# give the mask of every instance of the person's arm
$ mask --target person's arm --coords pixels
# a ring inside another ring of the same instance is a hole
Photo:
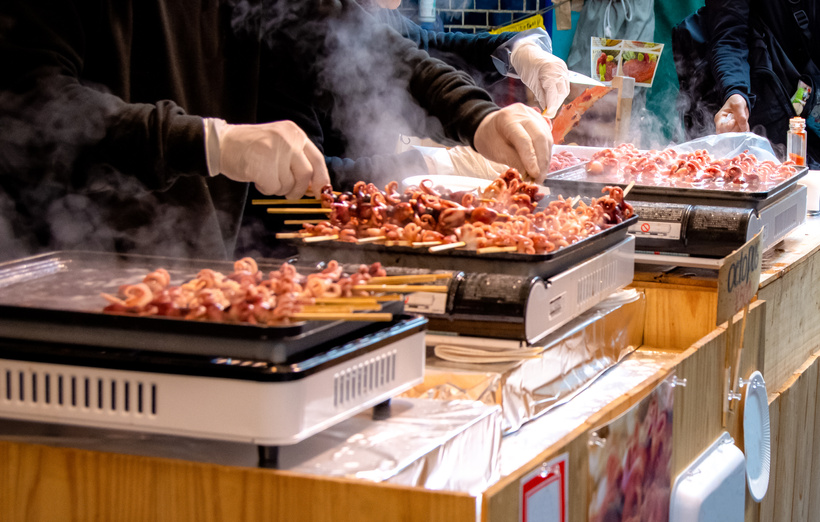
[[[500,78],[492,59],[492,53],[500,46],[516,36],[516,33],[507,32],[496,34],[480,33],[441,32],[424,29],[405,16],[400,11],[383,8],[379,8],[375,15],[377,19],[385,23],[414,43],[419,48],[426,51],[431,55],[453,65],[455,60],[459,61],[474,68],[479,72],[492,74]]]
[[[159,100],[154,103],[128,103],[122,98],[109,93],[111,86],[93,84],[84,77],[86,48],[93,31],[111,31],[107,24],[121,23],[128,15],[110,20],[102,7],[69,0],[8,0],[3,6],[0,18],[11,21],[0,39],[0,63],[4,71],[0,84],[0,115],[15,122],[18,138],[26,140],[11,160],[21,163],[8,170],[28,178],[20,181],[36,186],[35,174],[60,177],[57,182],[79,188],[91,183],[83,177],[90,171],[99,172],[100,168],[88,169],[88,165],[102,165],[138,179],[146,190],[166,190],[181,176],[223,175],[235,181],[256,183],[262,192],[302,196],[309,183],[324,184],[328,180],[321,154],[298,127],[288,122],[275,122],[262,125],[232,125],[226,122],[188,114],[172,100]],[[109,62],[96,67],[127,68],[130,64],[119,62],[113,54]]]
[[[750,31],[749,23],[750,9],[748,0],[707,0],[705,18],[709,25],[708,29],[710,36],[709,55],[711,68],[724,104],[715,116],[715,120],[717,132],[740,131],[749,131],[748,121],[749,113],[753,107],[754,98],[750,90],[750,76],[748,38]]]
[[[31,163],[28,172],[35,171],[51,162],[65,162],[61,169],[75,177],[78,173],[70,168],[77,161],[109,164],[120,171],[135,175],[150,189],[167,188],[177,176],[206,173],[203,119],[187,114],[172,101],[163,101],[156,104],[130,104],[106,92],[104,86],[86,86],[80,80],[84,64],[86,33],[81,18],[80,5],[70,1],[27,1],[9,0],[2,12],[12,21],[0,39],[0,59],[4,72],[0,77],[0,89],[5,93],[0,111],[14,121],[19,134],[30,138],[23,148],[27,153],[17,158]],[[72,183],[83,183],[75,178]]]

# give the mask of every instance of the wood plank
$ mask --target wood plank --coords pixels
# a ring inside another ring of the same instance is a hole
[[[811,459],[807,464],[810,468],[811,472],[809,478],[809,488],[808,511],[815,514],[820,513],[820,413],[820,400],[815,399],[814,424],[814,435],[812,439],[812,452]],[[818,376],[815,385],[818,391],[820,389],[820,369],[818,369]],[[820,368],[820,362],[815,364]],[[815,358],[818,358],[818,354],[815,354]]]
[[[777,522],[775,515],[776,496],[772,482],[775,471],[779,464],[780,442],[780,414],[781,398],[779,393],[769,393],[769,413],[770,419],[771,447],[770,481],[767,493],[760,503],[756,504],[757,508],[757,517],[749,515],[749,511],[754,509],[747,506],[747,511],[746,522],[757,520],[760,522]]]
[[[765,359],[766,371],[764,375],[767,385],[774,389],[780,389],[786,380],[810,357],[820,349],[820,291],[820,255],[815,255],[809,259],[782,272],[781,276],[760,289],[758,297],[767,301],[769,311],[765,339]]]
[[[765,375],[764,360],[764,348],[766,317],[768,309],[766,302],[758,300],[751,304],[746,322],[746,331],[743,337],[743,347],[741,355],[739,376],[747,380],[754,371],[758,370]],[[735,401],[732,409],[726,419],[725,428],[736,441],[738,445],[742,447],[743,428],[742,423],[742,413],[739,401]],[[732,332],[734,343],[739,343],[743,324],[742,317],[744,313],[740,312],[733,317]],[[745,388],[740,388],[740,394],[745,393]],[[735,364],[735,361],[729,361],[730,364]]]
[[[35,522],[61,520],[115,520],[119,521],[170,520],[181,522],[217,522],[279,520],[314,522],[363,521],[388,522],[396,521],[476,521],[478,516],[476,498],[465,493],[438,491],[353,480],[309,476],[272,470],[223,466],[182,461],[5,442],[0,442],[0,476],[4,481],[0,490],[0,520]]]
[[[669,285],[644,284],[636,282],[631,286],[644,292],[646,296],[646,324],[644,334],[644,343],[649,346],[682,351],[687,349],[714,329],[716,325],[717,289],[701,289],[697,287],[689,287]]]
[[[672,473],[673,479],[682,471],[723,432],[722,417],[723,413],[723,367],[726,330],[716,328],[712,333],[700,340],[691,348],[682,354],[675,368],[675,375],[680,379],[686,379],[686,386],[675,392],[673,411],[673,442]],[[757,316],[759,311],[752,312]]]
[[[778,459],[776,467],[772,467],[773,473],[770,480],[767,496],[772,493],[775,499],[774,514],[774,521],[787,521],[791,519],[794,482],[794,469],[796,462],[796,448],[792,442],[794,429],[800,429],[797,407],[798,399],[795,383],[800,375],[794,374],[784,386],[780,393],[780,410],[778,444]]]
[[[796,522],[813,520],[809,510],[809,500],[811,493],[811,469],[808,464],[812,462],[814,435],[814,416],[816,405],[816,399],[818,376],[818,365],[816,357],[812,357],[801,370],[801,375],[797,383],[800,389],[801,402],[798,406],[798,411],[800,427],[793,432],[794,443],[796,450],[796,459],[794,483],[792,521]]]

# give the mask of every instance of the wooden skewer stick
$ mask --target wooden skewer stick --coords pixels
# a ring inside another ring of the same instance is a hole
[[[332,209],[328,208],[277,208],[273,207],[267,209],[267,213],[272,214],[327,214],[332,213]]]
[[[309,236],[303,238],[303,242],[308,243],[328,241],[336,240],[339,236],[336,234],[331,235],[319,236]]]
[[[313,299],[316,305],[374,305],[379,303],[375,297],[326,297],[324,298],[318,297]],[[302,306],[311,306],[306,304]]]
[[[624,190],[623,193],[623,197],[625,198],[629,191],[634,187],[635,183],[634,179],[633,181],[630,182]]]
[[[352,288],[356,290],[362,290],[380,292],[392,292],[403,293],[422,292],[443,293],[447,293],[450,288],[446,285],[388,285],[366,284],[352,286]]]
[[[466,246],[466,242],[460,241],[462,242],[458,242],[438,245],[430,247],[428,250],[430,253],[434,253],[460,248]]]
[[[479,254],[500,253],[511,252],[517,252],[517,246],[491,246],[477,249],[476,252]]]
[[[301,199],[252,199],[252,205],[283,205],[306,204],[320,204],[321,200],[314,198],[305,198]]]
[[[415,242],[411,243],[412,247],[417,248],[434,246],[439,245],[443,243],[440,241],[428,241],[424,242]]]
[[[398,241],[391,240],[387,240],[384,244],[389,247],[396,246],[410,246],[413,244],[409,241],[403,240],[396,240]]]
[[[368,237],[357,239],[356,243],[359,244],[375,242],[381,241],[386,239],[386,236],[370,236],[372,237]]]
[[[390,313],[381,313],[377,312],[371,313],[338,313],[316,312],[299,312],[291,314],[290,318],[297,320],[332,321],[338,320],[353,321],[379,321],[383,322],[392,320],[394,316]]]
[[[324,219],[307,219],[303,220],[283,220],[284,225],[294,225],[313,224],[317,224],[327,220]]]
[[[278,233],[276,234],[276,238],[281,239],[302,238],[306,236],[300,232],[284,232],[282,233]]]
[[[302,312],[320,312],[343,313],[348,313],[358,311],[381,311],[382,308],[380,304],[375,302],[371,304],[328,304],[306,305],[302,305]]]
[[[442,279],[452,279],[452,273],[440,273],[438,274],[419,274],[411,275],[389,276],[374,277],[368,280],[368,284],[400,284],[433,282]]]

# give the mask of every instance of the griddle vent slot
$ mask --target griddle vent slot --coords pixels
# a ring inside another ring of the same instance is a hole
[[[3,401],[60,409],[80,410],[117,413],[125,415],[157,415],[158,396],[156,384],[126,379],[119,379],[85,376],[61,372],[22,370],[9,367],[1,370],[0,379],[3,383],[2,392]]]
[[[793,205],[786,209],[775,217],[774,237],[778,238],[785,234],[785,232],[789,230],[797,220],[797,205]]]
[[[334,406],[338,407],[352,403],[360,402],[375,390],[391,384],[396,380],[396,365],[397,351],[393,350],[349,367],[335,374],[334,379]]]
[[[596,298],[602,291],[613,287],[616,283],[617,273],[617,260],[613,260],[605,265],[590,273],[579,278],[578,283],[577,301],[582,307],[586,302]]]

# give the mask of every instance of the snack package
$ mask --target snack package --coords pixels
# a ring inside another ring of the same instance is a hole
[[[629,76],[635,78],[635,86],[640,87],[652,87],[658,63],[661,57],[664,45],[651,42],[645,42],[630,40],[617,40],[598,37],[591,37],[591,77],[611,86],[612,79],[618,75]]]

